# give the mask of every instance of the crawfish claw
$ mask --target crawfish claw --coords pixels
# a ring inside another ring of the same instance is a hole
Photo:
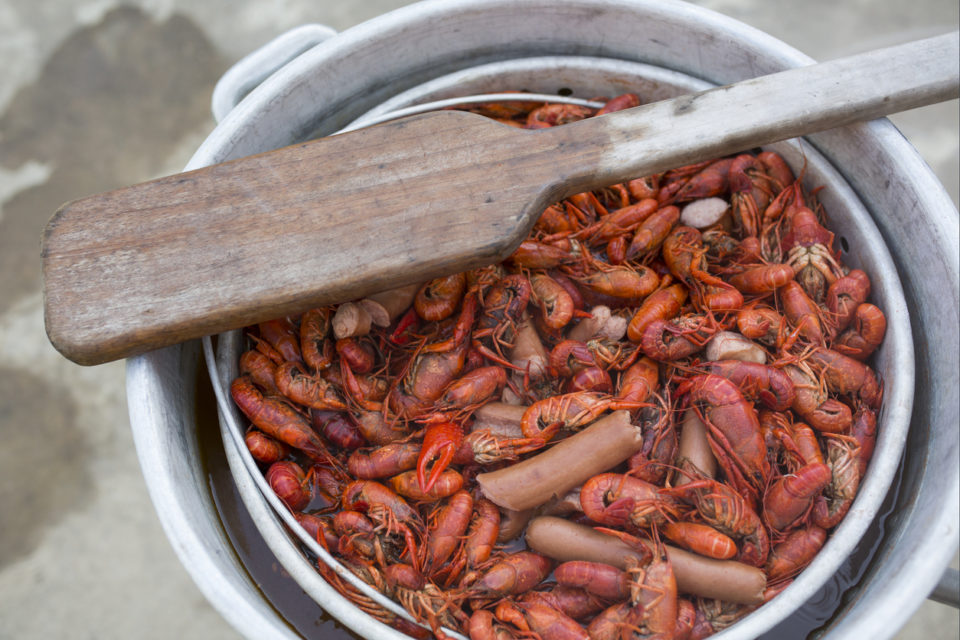
[[[418,484],[424,493],[428,493],[437,480],[450,464],[463,438],[463,430],[461,425],[453,422],[432,423],[427,427],[416,466]],[[428,465],[439,455],[430,472],[429,479],[427,475]]]

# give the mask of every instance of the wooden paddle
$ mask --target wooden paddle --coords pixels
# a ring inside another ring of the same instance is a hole
[[[49,222],[42,240],[46,329],[51,343],[71,361],[93,365],[195,338],[501,260],[517,247],[547,204],[579,192],[797,136],[958,97],[958,37],[955,33],[767,76],[553,128],[533,131],[515,129],[470,113],[441,110],[91,196],[64,205]]]

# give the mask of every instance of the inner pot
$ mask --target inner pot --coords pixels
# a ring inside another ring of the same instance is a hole
[[[312,134],[333,132],[363,112],[407,89],[455,71],[495,60],[571,54],[630,62],[646,62],[721,84],[809,62],[804,56],[764,34],[711,12],[675,2],[529,2],[520,7],[508,2],[428,2],[414,5],[360,25],[306,52],[249,95],[206,140],[188,169],[288,144]],[[918,604],[940,574],[956,544],[957,474],[942,474],[942,469],[954,469],[956,455],[957,373],[937,347],[955,342],[956,312],[956,281],[956,212],[939,185],[902,137],[885,121],[814,135],[807,139],[841,170],[886,237],[905,288],[910,311],[919,367],[925,383],[918,386],[900,508],[877,562],[831,627],[830,634],[858,630],[878,638],[892,635]],[[150,493],[172,544],[206,596],[236,628],[249,637],[290,637],[290,631],[263,600],[229,549],[206,487],[198,458],[192,409],[197,343],[190,343],[132,359],[128,368],[128,392],[135,439]],[[898,404],[888,400],[880,424],[890,421],[893,413],[911,414],[907,393]],[[892,357],[887,342],[877,364],[882,372],[882,359]],[[908,596],[889,585],[911,585]],[[326,606],[336,616],[333,598]],[[374,629],[355,629],[372,636]]]
[[[887,381],[883,411],[879,414],[877,449],[849,514],[834,531],[814,562],[779,597],[723,632],[721,637],[755,638],[791,614],[830,578],[853,549],[876,514],[896,470],[906,433],[913,386],[912,346],[906,306],[893,262],[869,214],[843,179],[823,157],[808,144],[794,140],[765,147],[782,155],[797,175],[804,175],[807,190],[825,186],[817,195],[826,209],[831,228],[851,251],[843,251],[842,261],[851,268],[862,268],[871,276],[873,300],[887,313],[888,327],[884,342],[872,362],[881,378]],[[547,94],[569,93],[575,96],[613,96],[631,90],[647,102],[710,88],[709,84],[686,75],[640,63],[589,57],[533,57],[472,67],[414,87],[384,102],[351,124],[351,128],[398,109],[435,100],[518,89]],[[243,500],[251,513],[261,514],[270,508],[264,496],[249,475],[258,472],[249,454],[240,447],[246,421],[223,391],[238,374],[238,361],[244,342],[240,330],[219,337],[215,369],[210,372],[222,401],[219,407],[227,459]],[[330,588],[313,568],[314,558],[305,558],[297,547],[314,542],[291,520],[285,528],[275,516],[254,517],[254,521],[268,545],[302,588],[318,602],[329,603]],[[359,611],[331,612],[351,628]],[[322,554],[318,546],[312,553]]]

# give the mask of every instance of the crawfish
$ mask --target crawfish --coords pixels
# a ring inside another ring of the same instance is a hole
[[[580,492],[580,502],[585,516],[598,523],[609,526],[622,526],[628,523],[637,528],[647,528],[664,523],[668,517],[674,517],[678,514],[676,501],[672,498],[658,493],[658,486],[630,475],[623,475],[615,473],[605,473],[596,475],[584,482]]]
[[[640,450],[628,459],[631,474],[640,479],[653,483],[661,483],[669,470],[669,466],[676,456],[679,444],[674,415],[668,400],[658,396],[656,406],[642,408],[637,415],[637,424],[642,428],[643,438]]]
[[[527,551],[522,551],[504,555],[487,569],[479,579],[468,587],[467,591],[471,596],[481,598],[499,598],[511,595],[517,595],[530,590],[550,574],[553,564],[551,560],[545,556]]]
[[[689,357],[701,351],[712,336],[722,328],[715,320],[712,314],[689,314],[668,320],[654,320],[646,326],[640,340],[642,350],[649,357],[657,361],[670,362]]]
[[[419,316],[426,321],[440,321],[452,315],[463,297],[466,290],[466,276],[463,272],[427,281],[418,291],[414,299],[414,308]]]
[[[706,363],[703,368],[709,373],[721,376],[733,382],[746,397],[756,397],[768,407],[775,411],[784,411],[792,405],[795,397],[794,386],[790,377],[780,369],[770,366],[753,362],[747,362],[736,360],[724,360]]]
[[[721,376],[706,374],[693,377],[683,385],[684,390],[689,392],[689,402],[706,426],[710,447],[727,476],[742,491],[763,486],[770,470],[766,455],[766,449],[756,412],[734,383]]]
[[[862,362],[868,358],[882,342],[886,329],[886,317],[878,307],[869,303],[863,303],[857,307],[854,319],[854,326],[839,335],[833,345],[835,350]]]
[[[479,498],[475,503],[475,510],[471,518],[465,542],[460,556],[453,561],[454,567],[447,582],[450,582],[466,568],[467,573],[462,576],[461,584],[468,586],[478,578],[477,570],[484,566],[491,556],[499,534],[500,524],[500,509],[490,501],[485,498]]]
[[[793,365],[787,365],[783,370],[794,382],[795,398],[791,407],[797,414],[814,428],[821,432],[830,433],[844,433],[852,422],[852,413],[847,405],[832,398],[828,398],[826,393],[816,381],[810,372]]]
[[[795,524],[808,511],[814,500],[831,481],[831,470],[826,464],[814,462],[800,468],[795,472],[778,478],[770,484],[763,497],[763,515],[770,527],[776,531],[785,531]]]
[[[528,269],[550,269],[568,263],[576,261],[580,255],[576,252],[571,251],[569,247],[565,247],[554,244],[532,240],[524,240],[509,258],[512,263],[518,267]]]
[[[289,448],[281,442],[255,429],[249,429],[245,436],[245,443],[252,456],[259,462],[269,464],[287,457],[290,452]]]
[[[242,375],[248,375],[252,381],[269,395],[279,395],[280,393],[274,380],[276,368],[276,363],[260,351],[255,349],[246,351],[241,355],[239,363],[239,373]]]
[[[458,472],[452,469],[446,469],[440,473],[430,475],[433,480],[428,489],[423,489],[419,483],[417,471],[405,471],[389,479],[389,484],[397,494],[420,502],[435,502],[442,498],[450,496],[460,490],[464,482],[463,476]]]
[[[693,480],[681,486],[665,489],[660,489],[660,493],[679,496],[693,503],[703,520],[721,532],[741,542],[741,547],[737,560],[760,568],[765,563],[769,550],[769,538],[760,518],[741,495],[725,484],[708,478],[692,476]]]
[[[874,411],[878,411],[882,397],[882,388],[871,368],[865,364],[834,350],[822,348],[818,348],[813,350],[809,357],[810,361],[814,366],[819,367],[828,389],[837,394],[849,394]]]
[[[849,326],[854,319],[858,306],[866,302],[871,290],[871,283],[866,273],[859,269],[853,269],[846,275],[837,279],[827,290],[825,303],[832,316],[831,323],[837,332],[841,332]]]
[[[413,443],[392,443],[372,449],[353,451],[346,462],[349,473],[354,477],[363,480],[389,477],[415,468],[420,451],[420,445]]]
[[[700,304],[712,310],[731,310],[740,308],[743,303],[742,295],[731,285],[707,271],[704,264],[704,257],[706,250],[703,245],[701,232],[691,227],[679,225],[675,227],[663,242],[661,251],[664,262],[672,275],[685,284],[694,292]]]
[[[654,198],[644,198],[633,204],[614,210],[594,224],[578,232],[577,236],[592,244],[599,242],[607,242],[615,238],[620,237],[632,230],[657,211],[659,204]]]
[[[325,444],[311,427],[306,418],[287,402],[279,398],[264,397],[247,376],[240,376],[233,381],[230,389],[233,400],[250,421],[259,429],[268,435],[294,448],[301,450],[312,458],[319,461],[330,461],[332,458]]]
[[[769,200],[770,192],[770,187],[763,164],[750,154],[741,154],[734,159],[730,167],[728,177],[731,195],[731,207],[733,218],[743,237],[757,237],[760,232],[760,211],[765,208]]]
[[[301,352],[304,362],[316,372],[322,371],[332,364],[334,357],[333,344],[329,338],[331,326],[332,312],[331,307],[322,307],[309,310],[301,316],[299,335]]]
[[[690,178],[679,190],[674,198],[674,202],[685,202],[699,199],[724,195],[728,189],[728,177],[733,158],[726,158],[710,162],[697,173]]]
[[[301,467],[295,462],[287,460],[282,460],[273,463],[268,469],[265,475],[266,481],[277,495],[287,506],[292,511],[300,511],[310,502],[311,493],[306,475]]]
[[[635,232],[630,244],[626,249],[625,258],[629,260],[635,259],[641,255],[658,250],[660,246],[671,230],[678,223],[680,216],[680,210],[675,206],[669,205],[659,209],[640,223]]]
[[[628,409],[639,409],[640,403],[619,401],[609,395],[594,392],[581,391],[546,398],[536,402],[527,408],[521,419],[521,429],[526,438],[536,438],[548,441],[561,430],[574,430],[593,421],[607,410]]]
[[[302,362],[298,333],[294,324],[287,318],[279,318],[257,324],[260,338],[265,341],[279,353],[286,362]]]
[[[773,547],[768,558],[765,569],[770,583],[777,583],[793,577],[806,567],[822,547],[826,539],[826,531],[822,528],[815,525],[810,525],[804,528],[791,532],[784,540]]]
[[[533,302],[539,306],[541,311],[543,321],[550,329],[560,329],[566,326],[574,317],[574,300],[565,288],[551,276],[538,272],[530,277]]]
[[[724,560],[734,557],[738,551],[735,542],[728,536],[708,525],[694,522],[677,521],[664,524],[662,532],[665,537],[682,547],[707,557]]]
[[[503,347],[509,347],[515,338],[517,329],[531,296],[532,290],[530,282],[525,276],[518,274],[504,276],[486,292],[483,302],[483,312],[478,323],[477,336],[488,340],[492,349],[501,355]]]
[[[353,450],[368,444],[350,414],[345,412],[310,409],[311,423],[314,429],[320,433],[330,442],[341,449]]]
[[[344,410],[347,405],[337,387],[319,375],[311,375],[302,370],[300,362],[286,361],[277,367],[275,374],[275,382],[277,387],[283,395],[293,401],[310,408],[317,409]]]
[[[564,613],[550,605],[546,600],[535,593],[531,593],[520,600],[517,605],[523,613],[524,618],[532,633],[545,640],[590,640],[586,630],[578,623]]]
[[[825,461],[831,472],[831,479],[823,494],[816,498],[812,514],[814,523],[826,529],[832,528],[846,515],[856,495],[860,481],[859,446],[856,439],[848,436],[826,434],[826,454]]]
[[[559,585],[581,588],[592,594],[611,601],[624,600],[630,596],[630,585],[627,573],[611,565],[599,562],[585,561],[569,561],[559,564],[554,570],[554,578]]]
[[[815,213],[805,206],[799,206],[788,212],[786,222],[787,230],[783,237],[781,249],[787,256],[787,262],[797,273],[797,280],[812,299],[817,302],[823,301],[827,288],[845,274],[831,251],[834,235],[820,224]]]
[[[748,269],[730,277],[727,281],[742,293],[747,294],[766,294],[778,289],[794,279],[794,269],[788,264],[771,264]]]
[[[640,342],[647,326],[657,320],[670,320],[679,314],[687,298],[687,288],[679,283],[662,288],[646,298],[631,318],[627,328],[627,337],[634,342]]]
[[[437,514],[433,523],[429,528],[426,549],[426,569],[430,575],[434,575],[452,555],[458,546],[469,524],[473,510],[474,500],[470,493],[460,490],[451,496]]]
[[[633,606],[626,620],[627,625],[635,630],[633,637],[649,639],[666,640],[673,638],[677,617],[677,587],[671,563],[665,547],[657,542],[652,559],[647,565],[642,565],[633,558],[628,558],[627,572],[631,582],[631,602]]]

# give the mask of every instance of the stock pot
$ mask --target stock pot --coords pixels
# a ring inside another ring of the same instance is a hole
[[[532,1],[428,0],[390,13],[338,34],[317,24],[296,29],[247,58],[224,76],[214,95],[214,113],[221,122],[194,155],[187,170],[263,151],[339,130],[356,120],[431,99],[506,89],[594,96],[636,91],[648,101],[809,63],[810,59],[773,38],[733,20],[682,2],[593,0]],[[849,265],[864,267],[875,279],[874,295],[891,324],[874,366],[884,379],[886,396],[877,451],[852,510],[812,566],[781,596],[715,638],[755,638],[796,614],[864,544],[876,548],[869,562],[855,568],[861,577],[823,628],[826,637],[890,637],[901,626],[935,585],[960,540],[960,469],[958,465],[958,403],[957,342],[959,274],[957,209],[916,152],[887,120],[830,131],[774,147],[798,168],[808,163],[807,182],[827,187],[821,195]],[[251,638],[296,637],[250,577],[231,546],[210,493],[198,446],[198,427],[195,408],[200,345],[195,341],[130,359],[126,372],[133,435],[150,493],[172,545],[206,597],[240,633]],[[270,549],[293,578],[332,615],[361,636],[384,637],[393,632],[361,612],[318,579],[293,538],[269,508],[243,470],[239,452],[225,439],[226,456],[245,506]],[[208,341],[208,362],[214,383],[229,381],[238,343],[236,332],[219,337],[220,367]],[[220,416],[225,436],[236,416],[228,402],[221,402]]]

